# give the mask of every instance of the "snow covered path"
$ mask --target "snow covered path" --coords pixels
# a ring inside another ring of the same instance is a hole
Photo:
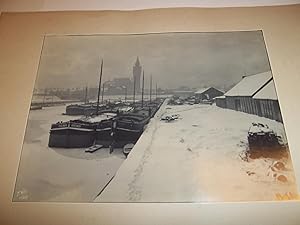
[[[194,105],[172,106],[164,104],[158,112],[156,117],[151,120],[147,128],[128,157],[119,169],[115,177],[105,190],[95,201],[100,202],[175,202],[232,201],[276,200],[276,195],[288,193],[297,194],[297,190],[291,161],[289,157],[280,159],[285,165],[286,169],[278,172],[287,177],[287,182],[281,182],[275,177],[271,167],[277,159],[273,158],[261,158],[244,161],[241,156],[247,148],[247,132],[252,122],[267,123],[269,127],[285,137],[283,125],[275,121],[260,117],[217,107],[213,105]],[[180,119],[169,123],[160,120],[161,115],[176,114],[180,114]]]

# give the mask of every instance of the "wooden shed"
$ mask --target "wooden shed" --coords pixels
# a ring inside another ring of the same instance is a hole
[[[226,108],[226,98],[223,94],[222,96],[215,97],[215,101],[217,106],[222,108]]]
[[[209,87],[207,88],[203,88],[195,92],[195,98],[199,100],[211,100],[218,96],[222,96],[224,93],[213,87]]]
[[[252,97],[260,109],[261,115],[261,116],[275,120],[282,122],[282,118],[280,109],[274,83],[274,81],[272,80],[258,92]]]
[[[266,72],[253,75],[243,77],[241,81],[237,84],[234,87],[224,94],[226,102],[226,108],[232,109],[234,110],[265,117],[270,118],[270,116],[265,116],[267,115],[266,110],[269,114],[269,110],[265,109],[270,105],[267,101],[262,102],[261,100],[255,100],[253,97],[257,94],[263,89],[273,80],[271,71]],[[269,87],[273,87],[275,92],[274,84]]]

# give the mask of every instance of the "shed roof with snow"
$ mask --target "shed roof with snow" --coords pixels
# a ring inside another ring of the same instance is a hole
[[[272,79],[272,75],[271,71],[266,71],[268,72],[265,72],[257,74],[244,77],[244,78],[231,89],[227,92],[226,91],[225,96],[248,96],[252,97],[254,95],[265,85]]]
[[[201,94],[205,92],[206,91],[212,87],[208,87],[206,88],[202,88],[195,92],[195,94]]]
[[[258,99],[267,99],[276,100],[278,99],[277,96],[276,92],[275,87],[274,81],[273,80],[271,81],[259,91],[253,96],[253,98]]]

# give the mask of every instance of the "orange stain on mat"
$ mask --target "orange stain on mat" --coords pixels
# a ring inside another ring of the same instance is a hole
[[[298,194],[293,193],[289,192],[288,192],[284,194],[276,193],[276,200],[280,201],[291,200],[300,200],[300,195]]]

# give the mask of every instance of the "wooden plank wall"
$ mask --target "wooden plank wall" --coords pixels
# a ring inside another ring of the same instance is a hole
[[[281,122],[282,122],[282,118],[280,109],[279,104],[277,100],[263,99],[253,99],[252,97],[232,96],[226,96],[225,101],[225,103],[221,103],[220,99],[216,99],[216,105],[223,108],[225,107],[234,110],[243,112],[260,116],[275,120]]]
[[[216,98],[216,104],[217,106],[222,108],[226,108],[226,99],[224,98]]]

